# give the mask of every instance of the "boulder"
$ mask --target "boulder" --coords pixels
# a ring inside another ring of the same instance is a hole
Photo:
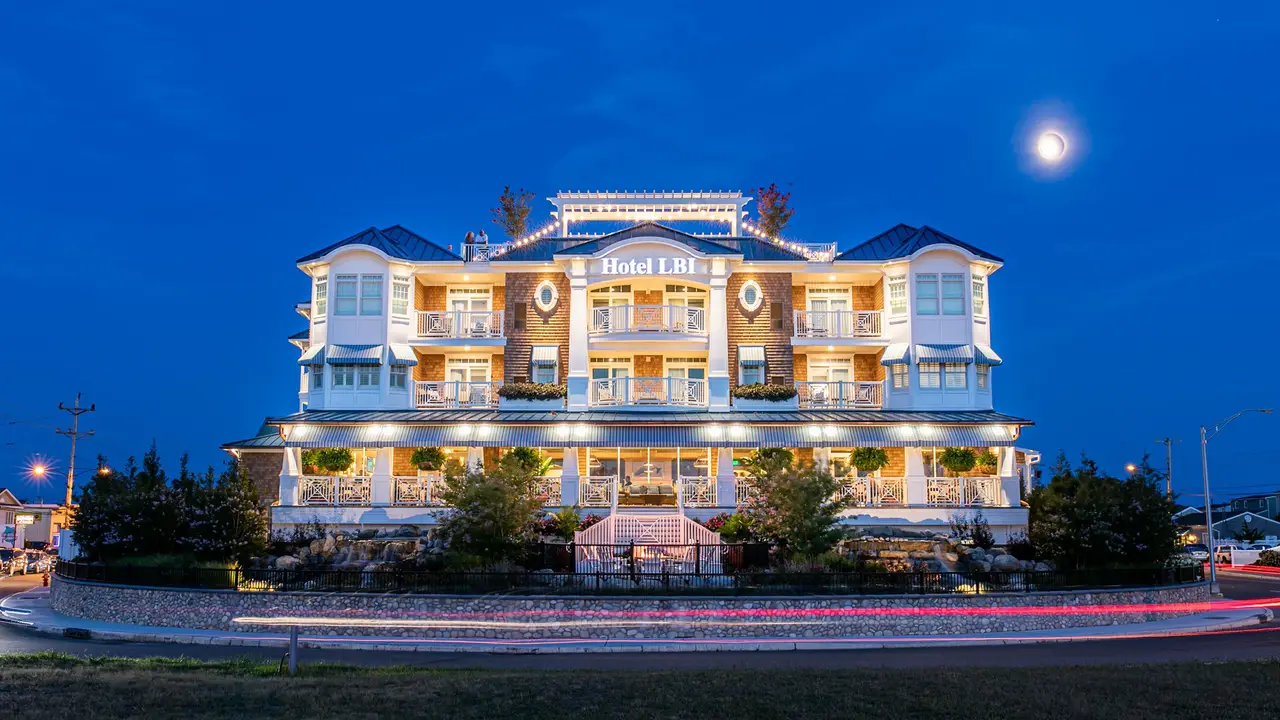
[[[362,540],[373,539],[377,534],[377,530],[373,529],[362,529],[357,532],[356,538]]]
[[[408,525],[402,525],[396,530],[395,535],[397,537],[410,537],[408,538],[416,537],[418,533],[418,529],[414,526]]]
[[[1019,569],[1022,571],[1034,571],[1036,563],[1032,561],[1028,560],[1019,561]]]
[[[959,555],[954,552],[943,552],[942,556],[946,561],[950,563],[956,563],[959,559]]]
[[[337,544],[337,540],[335,536],[331,535],[325,538],[322,544],[322,552],[327,555],[331,555],[336,550]]]
[[[995,547],[987,551],[988,555],[994,557],[1004,555],[1008,553],[1002,548]]]
[[[933,559],[934,553],[925,551],[913,550],[908,552],[911,559],[924,560]]]
[[[319,554],[323,552],[324,546],[324,541],[318,539],[311,541],[309,548],[309,552],[312,554]]]
[[[1019,570],[1019,561],[1011,555],[997,555],[991,562],[992,569],[1001,572],[1012,572]]]
[[[990,572],[992,568],[992,564],[984,560],[970,560],[970,566],[972,570],[983,572]]]
[[[909,552],[902,550],[880,550],[877,555],[879,559],[907,559],[909,556]]]
[[[301,562],[298,558],[291,556],[283,556],[276,559],[275,568],[283,570],[292,570],[297,569]]]
[[[1044,562],[1037,562],[1034,566],[1034,570],[1038,572],[1046,572],[1051,571],[1054,569],[1052,565],[1048,563]]]

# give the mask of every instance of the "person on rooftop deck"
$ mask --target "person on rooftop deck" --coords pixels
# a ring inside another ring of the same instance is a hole
[[[482,228],[476,238],[476,244],[488,244],[488,237]]]
[[[474,232],[468,231],[464,238],[464,245],[473,245],[475,242],[475,237]]]

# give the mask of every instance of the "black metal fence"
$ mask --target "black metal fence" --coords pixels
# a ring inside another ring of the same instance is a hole
[[[1070,571],[961,573],[957,572],[791,572],[750,568],[714,572],[628,561],[592,573],[547,569],[513,572],[390,570],[362,572],[312,569],[225,569],[118,566],[60,561],[55,572],[68,579],[127,585],[221,590],[454,594],[603,594],[778,595],[979,594],[1183,585],[1203,581],[1203,567],[1074,570]]]

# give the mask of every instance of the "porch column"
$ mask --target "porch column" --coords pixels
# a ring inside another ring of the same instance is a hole
[[[905,448],[907,503],[912,506],[922,506],[927,504],[926,478],[923,460],[923,449],[916,447]]]
[[[561,484],[561,504],[569,508],[579,503],[579,465],[577,448],[563,448],[563,454]]]
[[[466,466],[468,470],[483,469],[484,465],[483,458],[483,447],[467,447]]]
[[[731,448],[717,448],[714,450],[716,457],[715,470],[717,494],[716,505],[723,507],[737,507],[736,481],[733,471],[732,456],[733,452]]]
[[[302,472],[301,467],[301,448],[286,448],[283,455],[279,489],[280,505],[285,506],[298,506],[298,495],[299,479]]]
[[[588,326],[590,318],[587,291],[586,262],[581,260],[574,260],[571,266],[569,316],[569,354],[567,378],[568,410],[586,410],[588,406],[589,368]]]
[[[813,460],[817,469],[826,472],[830,472],[830,466],[831,448],[814,448],[813,453]]]
[[[385,506],[391,504],[392,496],[391,479],[393,471],[393,448],[379,448],[376,454],[371,482],[371,506]]]
[[[710,279],[710,295],[707,310],[709,340],[708,355],[708,387],[709,411],[721,412],[730,410],[730,381],[728,355],[727,320],[727,267],[724,260],[717,258],[710,261],[713,275]]]
[[[1016,456],[1014,447],[1003,447],[995,449],[998,459],[998,473],[1000,481],[1003,505],[1007,507],[1019,507],[1021,499],[1020,485],[1021,481],[1016,472]]]

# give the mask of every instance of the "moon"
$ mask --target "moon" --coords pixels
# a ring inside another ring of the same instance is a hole
[[[1062,159],[1066,151],[1066,141],[1064,137],[1058,133],[1050,131],[1040,134],[1037,144],[1037,151],[1041,158],[1048,162],[1056,162]]]

